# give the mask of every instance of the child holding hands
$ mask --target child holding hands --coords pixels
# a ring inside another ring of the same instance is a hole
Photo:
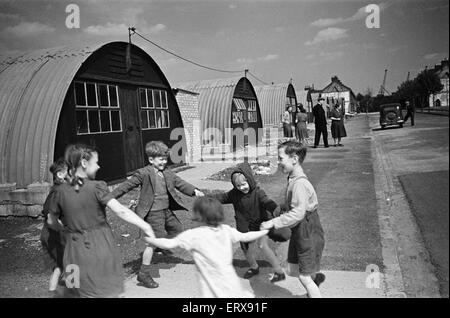
[[[232,244],[239,242],[248,242],[256,240],[267,234],[268,230],[262,230],[242,233],[231,227],[223,223],[224,219],[224,213],[220,202],[213,198],[209,197],[201,197],[196,200],[193,207],[195,220],[200,222],[201,226],[183,232],[173,239],[146,237],[145,240],[149,243],[160,248],[169,249],[180,247],[190,252],[194,258],[200,283],[201,295],[208,298],[215,297],[223,298],[254,297],[253,292],[244,288],[232,265],[233,251]]]
[[[261,224],[261,229],[265,229],[290,227],[292,232],[289,244],[288,254],[289,274],[297,276],[311,298],[317,298],[321,297],[319,286],[325,279],[325,274],[319,273],[320,267],[320,262],[324,245],[324,234],[318,213],[318,202],[316,193],[313,187],[307,178],[302,168],[303,162],[306,156],[307,148],[298,142],[293,141],[289,141],[280,145],[278,149],[279,163],[284,173],[289,174],[286,195],[286,206],[289,208],[287,212],[279,216]]]

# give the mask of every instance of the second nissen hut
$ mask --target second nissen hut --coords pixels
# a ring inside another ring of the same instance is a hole
[[[209,80],[205,80],[196,82],[180,83],[174,87],[198,93],[199,110],[201,122],[202,140],[203,144],[212,144],[217,145],[224,144],[230,147],[230,150],[235,150],[241,146],[258,144],[261,140],[261,135],[258,130],[262,128],[262,122],[258,100],[253,86],[247,78],[243,77],[239,78],[232,78]]]
[[[264,126],[278,126],[281,122],[282,116],[288,107],[292,106],[291,116],[293,121],[296,110],[297,100],[295,90],[292,84],[288,83],[279,84],[255,86],[255,89],[259,102]]]

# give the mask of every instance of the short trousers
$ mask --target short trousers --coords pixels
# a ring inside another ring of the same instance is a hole
[[[288,263],[294,264],[298,264],[299,268],[299,273],[303,275],[312,275],[320,270],[320,263],[325,243],[324,238],[324,234],[317,211],[313,211],[311,212],[307,212],[304,219],[291,229],[292,232],[288,249]]]
[[[175,214],[169,209],[162,210],[156,211],[151,211],[145,216],[144,221],[151,225],[156,238],[166,238],[166,237],[170,238],[174,237],[179,234],[183,231],[183,226]]]

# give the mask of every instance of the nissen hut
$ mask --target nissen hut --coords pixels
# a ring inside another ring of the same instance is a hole
[[[262,127],[262,122],[258,100],[252,84],[246,77],[239,78],[231,78],[211,80],[205,80],[196,82],[182,83],[177,84],[176,87],[182,89],[198,93],[198,107],[200,115],[202,136],[203,144],[225,145],[230,147],[229,150],[235,150],[242,145],[254,145],[260,142],[262,137],[258,130]]]
[[[280,125],[283,113],[291,106],[291,110],[292,120],[294,120],[294,116],[296,112],[297,99],[294,87],[289,83],[283,83],[281,84],[255,86],[255,90],[257,95],[260,106],[263,123],[264,126],[278,126]]]
[[[65,147],[70,143],[81,142],[96,146],[100,154],[100,169],[96,178],[108,181],[122,179],[147,163],[144,147],[149,140],[161,140],[172,146],[179,141],[180,149],[185,146],[185,139],[178,135],[178,140],[170,140],[170,133],[175,128],[184,128],[174,94],[166,78],[159,67],[149,55],[137,46],[122,42],[112,42],[90,47],[71,48],[65,47],[47,49],[1,58],[0,63],[0,184],[10,189],[23,188],[35,183],[52,182],[48,169],[54,160],[63,155]]]

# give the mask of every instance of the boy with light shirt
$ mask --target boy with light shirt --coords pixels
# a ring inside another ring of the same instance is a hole
[[[292,276],[297,276],[311,298],[320,298],[321,294],[318,286],[325,280],[325,274],[319,273],[320,267],[320,262],[324,245],[324,234],[317,211],[318,205],[316,192],[303,171],[302,164],[306,156],[307,148],[300,143],[295,141],[289,141],[282,144],[278,147],[279,163],[284,173],[288,174],[288,182],[285,205],[289,210],[279,216],[261,224],[261,229],[265,229],[290,227],[292,232],[289,244],[288,255],[288,274]]]

